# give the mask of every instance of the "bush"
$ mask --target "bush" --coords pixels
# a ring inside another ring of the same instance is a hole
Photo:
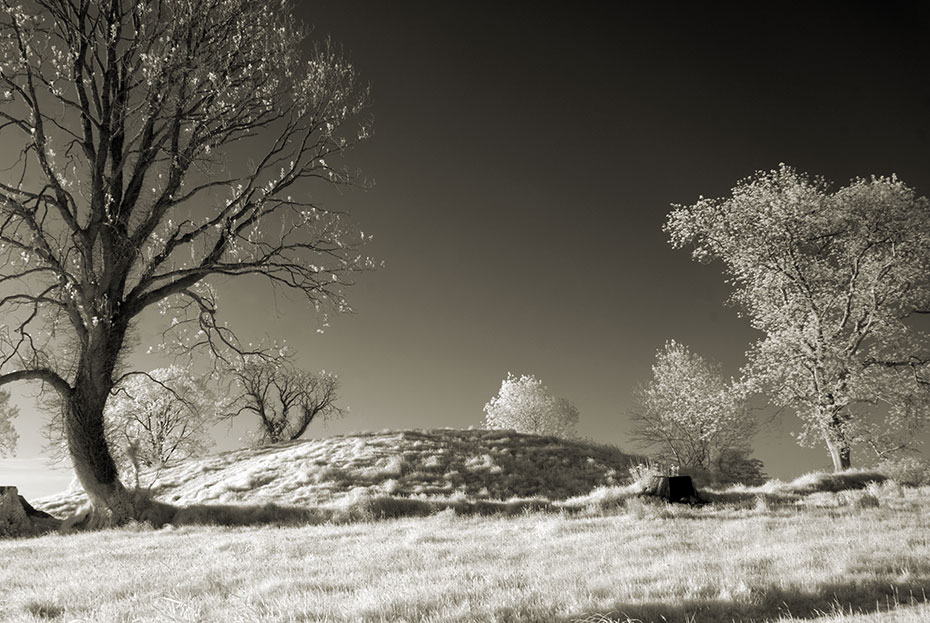
[[[877,468],[882,474],[901,485],[913,487],[930,486],[930,461],[915,456],[909,456],[891,460],[887,460],[880,463]]]
[[[743,484],[749,486],[756,486],[765,483],[767,479],[761,460],[749,457],[749,449],[729,448],[722,452],[715,464],[714,472],[718,481],[722,484]]]
[[[837,492],[849,490],[865,489],[871,482],[880,483],[887,480],[887,476],[877,471],[869,470],[848,470],[843,472],[815,472],[803,475],[789,483],[779,485],[775,490],[780,493],[798,494],[802,495],[819,492]]]
[[[647,461],[631,465],[629,469],[630,482],[644,489],[650,483],[653,478],[660,477],[667,477],[680,475],[678,466],[672,465],[666,465],[648,459]]]
[[[565,399],[552,396],[540,380],[531,375],[524,375],[518,378],[509,373],[507,377],[502,383],[498,395],[494,396],[483,408],[486,414],[485,425],[487,429],[511,429],[518,432],[567,438],[575,438],[575,428],[579,419],[578,409]]]

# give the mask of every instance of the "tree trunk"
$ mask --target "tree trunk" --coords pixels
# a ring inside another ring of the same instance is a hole
[[[831,439],[827,436],[826,443],[833,462],[834,471],[839,472],[849,469],[851,466],[851,449],[848,443],[844,441]]]
[[[105,400],[83,389],[79,384],[67,405],[65,416],[67,442],[75,473],[91,502],[92,510],[84,527],[93,528],[122,524],[135,517],[131,492],[127,491],[119,479],[119,474],[105,437],[103,411]]]
[[[113,372],[125,335],[125,327],[102,324],[89,331],[78,365],[74,389],[65,406],[65,429],[68,448],[76,475],[90,500],[92,509],[81,527],[94,528],[125,523],[139,515],[133,501],[135,496],[122,485],[105,434],[104,408],[113,385]]]

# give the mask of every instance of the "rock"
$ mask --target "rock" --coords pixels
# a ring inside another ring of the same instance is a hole
[[[28,537],[58,530],[61,522],[50,515],[34,508],[23,498],[19,496],[17,488],[13,486],[0,486],[0,538]]]
[[[660,476],[656,476],[651,479],[641,494],[662,498],[669,502],[698,503],[701,501],[690,476],[676,476],[672,477]]]

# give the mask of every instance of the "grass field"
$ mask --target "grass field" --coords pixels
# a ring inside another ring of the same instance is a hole
[[[501,431],[441,431],[371,433],[233,452],[188,462],[150,477],[151,493],[180,507],[162,530],[141,524],[110,531],[0,540],[0,621],[115,622],[402,622],[711,623],[737,621],[930,622],[930,488],[905,488],[873,471],[807,475],[792,481],[714,491],[698,485],[709,504],[693,507],[640,498],[623,476],[633,458],[611,447]],[[36,501],[36,506],[62,517],[80,507],[82,494],[71,492]]]
[[[580,513],[528,512],[512,516],[460,516],[449,510],[429,517],[290,527],[232,528],[193,526],[152,530],[140,528],[0,542],[0,621],[419,621],[438,622],[663,621],[692,623],[726,621],[929,621],[930,608],[924,604],[930,583],[930,490],[885,485],[865,490],[815,493],[789,503],[757,496],[752,502],[713,504],[698,508],[660,505],[633,498]]]

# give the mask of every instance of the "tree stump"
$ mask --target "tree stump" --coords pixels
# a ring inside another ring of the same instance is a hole
[[[653,476],[641,494],[661,498],[669,502],[681,503],[682,502],[688,503],[699,500],[699,498],[690,476]]]
[[[0,486],[0,538],[28,537],[58,530],[61,522],[52,516],[34,508],[21,496],[15,486]]]

